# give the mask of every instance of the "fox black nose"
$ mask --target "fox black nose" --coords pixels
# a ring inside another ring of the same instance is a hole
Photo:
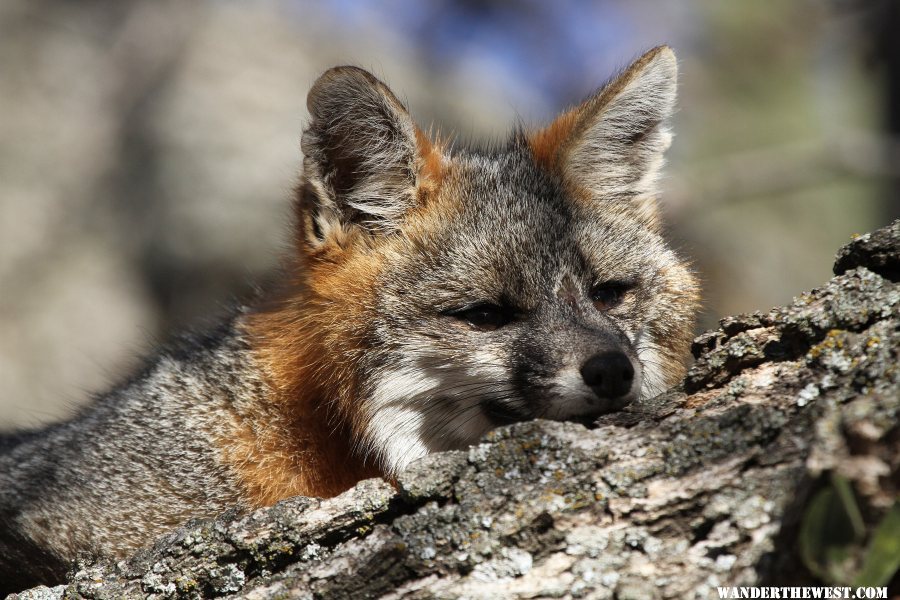
[[[625,395],[630,391],[634,377],[634,369],[629,358],[623,352],[606,352],[593,356],[584,363],[580,370],[584,382],[601,398],[617,398]]]

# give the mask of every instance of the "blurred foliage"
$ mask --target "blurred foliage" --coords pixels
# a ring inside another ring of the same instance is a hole
[[[884,586],[890,582],[900,569],[900,503],[896,503],[888,513],[877,526],[872,536],[872,540],[862,567],[853,582],[853,586]]]
[[[838,474],[832,474],[828,484],[816,492],[808,504],[802,519],[798,542],[801,557],[806,567],[821,581],[829,585],[880,587],[888,585],[900,567],[900,503],[896,503],[867,535],[867,528],[849,482]]]

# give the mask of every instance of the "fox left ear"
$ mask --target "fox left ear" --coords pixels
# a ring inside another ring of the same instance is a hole
[[[395,230],[406,213],[419,200],[418,188],[428,180],[428,170],[435,171],[440,159],[438,151],[413,122],[407,110],[386,85],[365,70],[355,67],[334,67],[319,77],[308,94],[307,103],[311,119],[301,138],[304,157],[304,184],[300,191],[301,218],[307,239],[314,244],[322,242],[332,233],[355,225],[369,232],[389,232]]]
[[[660,46],[646,53],[584,103],[564,113],[549,126],[529,136],[527,140],[537,162],[561,174],[565,181],[588,193],[593,201],[627,202],[639,219],[655,229],[659,226],[656,202],[657,181],[664,163],[664,153],[672,141],[668,121],[674,110],[677,82],[677,62],[673,52],[668,46]]]

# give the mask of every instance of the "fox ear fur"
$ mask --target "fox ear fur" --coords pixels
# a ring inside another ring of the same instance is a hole
[[[345,66],[329,69],[315,82],[306,99],[311,121],[301,137],[304,159],[305,189],[301,189],[301,203],[309,221],[303,224],[312,243],[322,242],[336,228],[341,231],[347,226],[358,226],[371,232],[389,232],[395,229],[404,215],[416,202],[421,157],[434,151],[425,135],[416,127],[407,110],[386,85],[365,70],[356,67]]]
[[[628,201],[638,218],[654,228],[659,226],[656,203],[657,183],[664,161],[664,153],[672,140],[668,122],[674,110],[677,82],[677,63],[673,51],[664,45],[647,52],[584,103],[564,113],[547,127],[529,136],[528,142],[537,162],[560,173],[567,183],[587,192],[594,201]]]

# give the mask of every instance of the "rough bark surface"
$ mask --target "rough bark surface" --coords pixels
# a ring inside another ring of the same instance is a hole
[[[333,500],[294,498],[251,514],[226,514],[215,520],[192,522],[125,562],[81,565],[67,586],[30,590],[17,598],[228,597],[257,598],[711,598],[719,585],[803,584],[815,581],[797,557],[798,523],[811,495],[831,472],[850,480],[867,525],[877,522],[897,498],[900,485],[900,283],[900,223],[861,237],[839,251],[834,279],[779,309],[723,319],[720,328],[699,337],[693,346],[696,358],[683,387],[600,419],[592,430],[577,424],[536,421],[498,429],[470,451],[435,454],[412,466],[394,487],[380,480],[368,480]]]

